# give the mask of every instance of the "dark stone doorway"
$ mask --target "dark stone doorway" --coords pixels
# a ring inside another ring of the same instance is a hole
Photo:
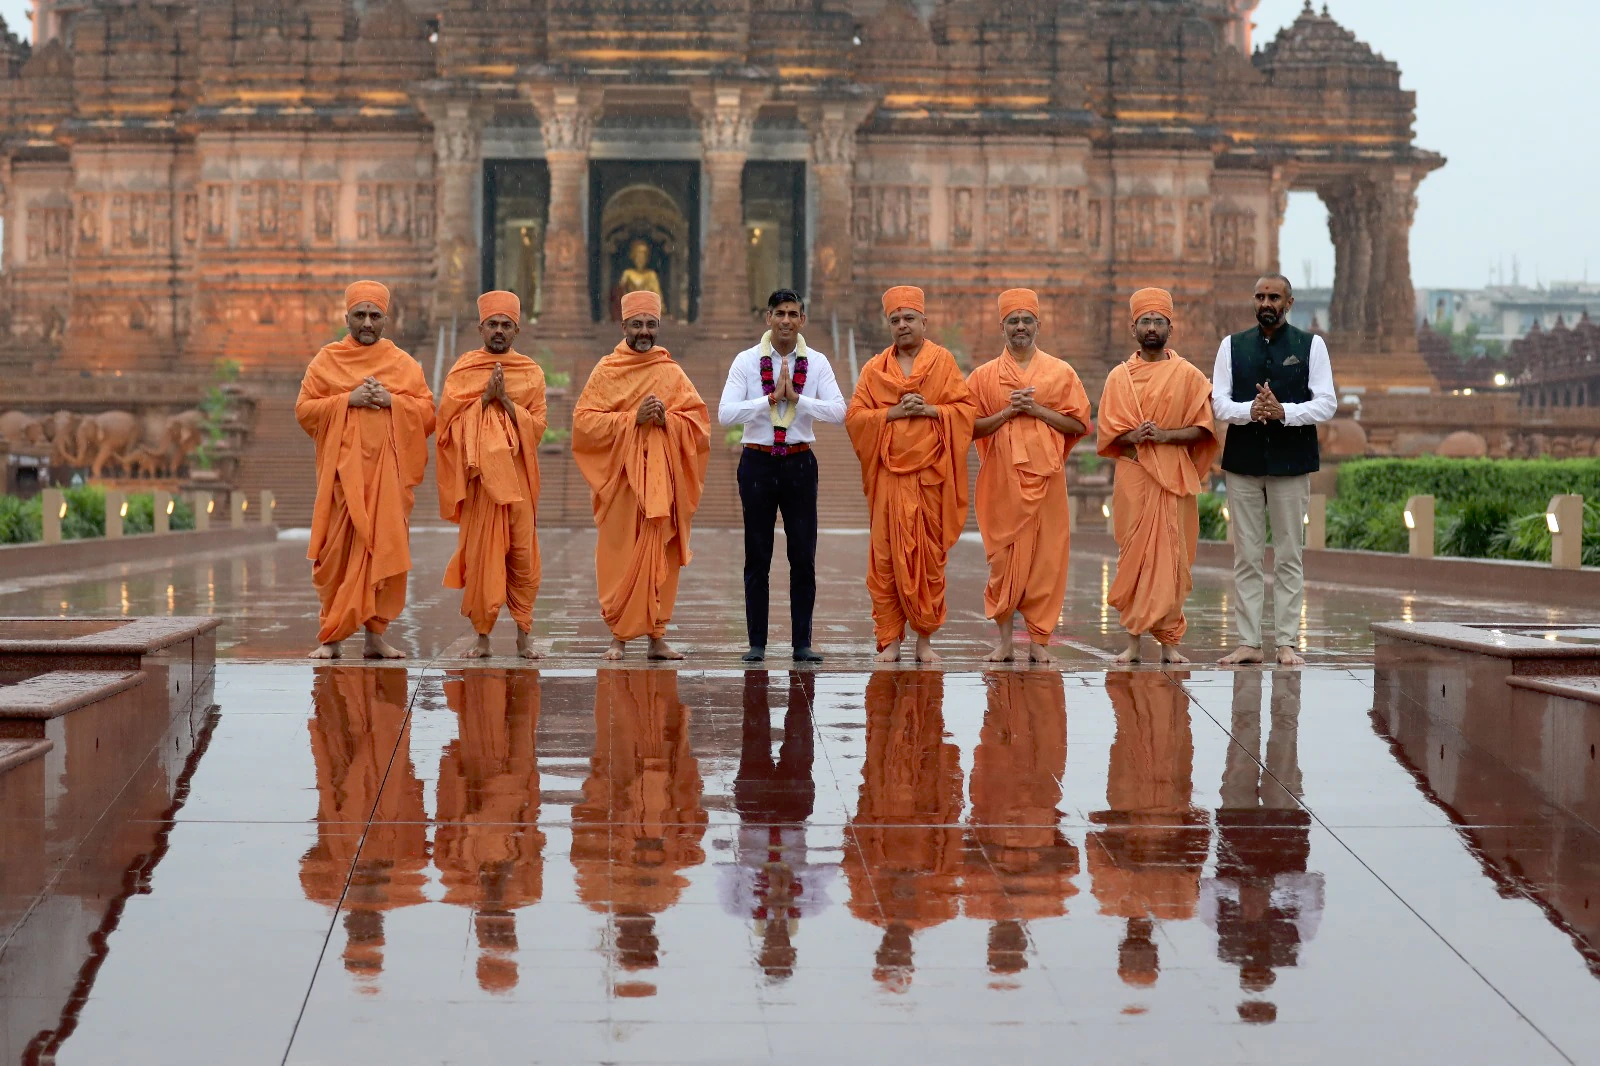
[[[615,319],[623,290],[640,287],[640,278],[660,287],[667,319],[693,322],[699,315],[700,279],[700,166],[697,162],[595,161],[590,167],[589,232],[589,281],[592,316],[596,322]]]

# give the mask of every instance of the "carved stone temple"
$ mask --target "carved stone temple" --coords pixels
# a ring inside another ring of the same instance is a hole
[[[753,311],[776,286],[798,287],[811,300],[810,336],[847,374],[851,331],[861,360],[887,341],[876,301],[884,286],[908,281],[928,289],[935,336],[975,362],[998,352],[994,294],[1014,284],[1038,288],[1045,304],[1045,347],[1072,360],[1092,388],[1127,350],[1126,296],[1142,284],[1170,286],[1180,311],[1179,347],[1208,367],[1219,335],[1248,326],[1253,279],[1279,267],[1278,233],[1288,192],[1314,189],[1328,205],[1338,264],[1329,333],[1342,389],[1432,388],[1417,349],[1408,243],[1417,186],[1443,159],[1413,144],[1413,101],[1396,68],[1326,14],[1307,9],[1273,41],[1251,42],[1252,0],[387,0],[37,0],[37,44],[0,39],[0,175],[5,255],[0,281],[0,380],[9,406],[41,411],[172,410],[194,406],[220,357],[239,361],[259,406],[241,484],[278,490],[285,521],[302,521],[309,506],[309,445],[287,412],[305,362],[342,327],[340,294],[350,279],[374,276],[395,290],[396,335],[428,373],[476,343],[471,300],[488,286],[517,290],[535,319],[520,345],[573,375],[570,392],[619,335],[613,317],[624,271],[655,278],[669,309],[664,337],[714,403],[728,358],[759,335]]]

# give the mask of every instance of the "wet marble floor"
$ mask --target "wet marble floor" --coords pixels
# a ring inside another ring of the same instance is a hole
[[[1427,667],[1374,669],[1368,617],[1571,619],[1515,605],[1415,602],[1353,590],[1313,589],[1306,611],[1308,670],[1108,671],[1103,660],[1117,635],[1097,605],[1101,560],[1078,561],[1056,669],[982,669],[983,620],[953,608],[946,670],[868,670],[859,540],[827,541],[819,631],[831,659],[821,671],[741,671],[737,539],[706,536],[680,609],[679,641],[694,654],[682,669],[601,666],[581,576],[549,577],[538,625],[555,656],[535,670],[500,661],[472,668],[448,656],[465,634],[450,594],[423,587],[395,633],[419,658],[405,664],[316,666],[300,659],[315,617],[298,545],[0,588],[0,614],[223,613],[214,704],[126,752],[124,780],[85,782],[71,742],[0,781],[0,1061],[32,1063],[972,1063],[1547,1063],[1600,1061],[1600,962],[1585,915],[1600,880],[1592,726],[1584,721],[1530,731],[1552,769],[1543,783],[1512,773],[1472,726],[1473,706],[1445,715]],[[1224,579],[1201,573],[1192,619],[1195,651],[1226,646]],[[981,553],[964,545],[953,566],[952,600],[981,590]],[[577,536],[544,547],[547,576],[593,549]],[[419,568],[441,562],[449,541],[419,536]]]

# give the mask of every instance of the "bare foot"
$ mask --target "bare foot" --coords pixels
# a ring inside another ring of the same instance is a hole
[[[481,634],[477,638],[474,644],[462,653],[461,657],[468,659],[488,658],[492,656],[489,635]]]
[[[516,643],[517,655],[526,659],[539,659],[544,657],[545,653],[533,645],[531,638],[531,632],[523,632],[519,630]]]
[[[1127,647],[1114,658],[1115,662],[1125,664],[1141,662],[1140,641],[1139,635],[1129,633]]]
[[[625,648],[625,642],[614,638],[601,658],[607,661],[619,661],[623,659]]]
[[[365,636],[365,643],[363,654],[365,658],[392,659],[402,659],[407,657],[406,653],[394,647],[385,641],[380,634],[368,630]]]
[[[935,665],[943,663],[942,657],[933,652],[931,644],[931,637],[919,635],[917,640],[915,654],[916,662],[924,664]]]
[[[661,638],[651,637],[646,658],[653,660],[684,660],[684,654],[674,649]]]
[[[1047,649],[1047,646],[1030,642],[1028,658],[1031,663],[1049,663],[1054,661]]]
[[[306,657],[313,659],[324,660],[340,659],[341,655],[341,645],[337,642],[331,642],[320,645]]]
[[[995,620],[997,629],[997,642],[991,652],[985,657],[985,661],[998,663],[1014,661],[1015,657],[1014,636],[1012,626],[1012,616],[1008,616]]]
[[[1219,660],[1219,665],[1227,665],[1260,664],[1263,660],[1261,650],[1252,646],[1241,645],[1233,651]]]
[[[894,663],[900,660],[902,645],[899,641],[879,651],[876,655],[874,661],[880,663]]]
[[[1175,664],[1189,663],[1191,660],[1182,654],[1176,646],[1161,645],[1161,659],[1162,663]]]
[[[1277,650],[1276,659],[1277,664],[1283,666],[1301,666],[1305,664],[1305,660],[1292,645],[1280,645]]]

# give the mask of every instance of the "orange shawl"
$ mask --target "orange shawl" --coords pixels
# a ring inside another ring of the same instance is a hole
[[[1181,609],[1193,585],[1190,570],[1197,542],[1198,518],[1196,498],[1218,449],[1210,404],[1210,381],[1197,367],[1171,351],[1167,360],[1150,362],[1135,354],[1109,373],[1099,408],[1097,452],[1117,460],[1113,501],[1115,529],[1119,552],[1117,571],[1106,601],[1121,612],[1123,627],[1132,633],[1151,632],[1161,644],[1177,644],[1187,626]],[[1170,431],[1194,426],[1205,431],[1200,439],[1187,443],[1140,443],[1131,457],[1113,440],[1148,419]]]
[[[975,503],[979,526],[990,565],[990,577],[985,593],[985,616],[1000,618],[1022,607],[1032,639],[1044,644],[1058,619],[1066,582],[1070,539],[1064,466],[1068,455],[1082,435],[1064,436],[1038,418],[1023,416],[1004,423],[996,433],[976,441],[980,461]],[[1038,350],[1025,371],[1008,351],[976,369],[969,379],[979,418],[1004,410],[1013,390],[1033,386],[1035,402],[1090,426],[1090,407],[1087,394],[1076,372],[1065,361]]]
[[[348,337],[322,348],[308,366],[296,404],[296,418],[316,443],[317,482],[308,559],[318,560],[333,522],[335,479],[342,483],[344,501],[358,540],[371,557],[371,585],[410,570],[409,521],[416,486],[422,479],[428,456],[427,441],[435,426],[434,400],[416,360],[386,338],[368,346]],[[369,376],[377,378],[393,396],[388,409],[351,408],[347,396]],[[375,459],[364,456],[362,441],[380,428],[387,439]]]
[[[703,491],[710,446],[708,409],[679,365],[659,345],[645,353],[635,352],[623,342],[597,363],[574,407],[571,451],[591,490],[594,519],[603,536],[595,554],[601,614],[615,635],[627,640],[664,626],[673,606],[663,594],[678,568],[691,561],[690,526]],[[666,408],[666,426],[636,424],[636,414],[645,397],[655,394]],[[623,556],[603,550],[608,528],[632,530],[631,551]]]
[[[861,466],[864,490],[872,517],[872,537],[868,587],[873,597],[879,648],[901,638],[905,621],[919,634],[933,633],[945,620],[944,562],[965,524],[968,505],[967,455],[977,410],[956,361],[948,350],[929,340],[916,355],[910,377],[903,373],[892,346],[871,359],[863,367],[844,421]],[[937,418],[886,419],[886,413],[908,392],[917,392],[940,410]]]
[[[500,505],[530,501],[536,506],[541,486],[536,454],[547,424],[544,371],[534,360],[513,350],[497,355],[481,349],[462,355],[444,381],[438,416],[437,469],[441,518],[459,524],[470,478],[475,472],[492,502]],[[515,420],[497,400],[486,407],[480,400],[496,363],[503,367],[506,391],[516,408]]]

